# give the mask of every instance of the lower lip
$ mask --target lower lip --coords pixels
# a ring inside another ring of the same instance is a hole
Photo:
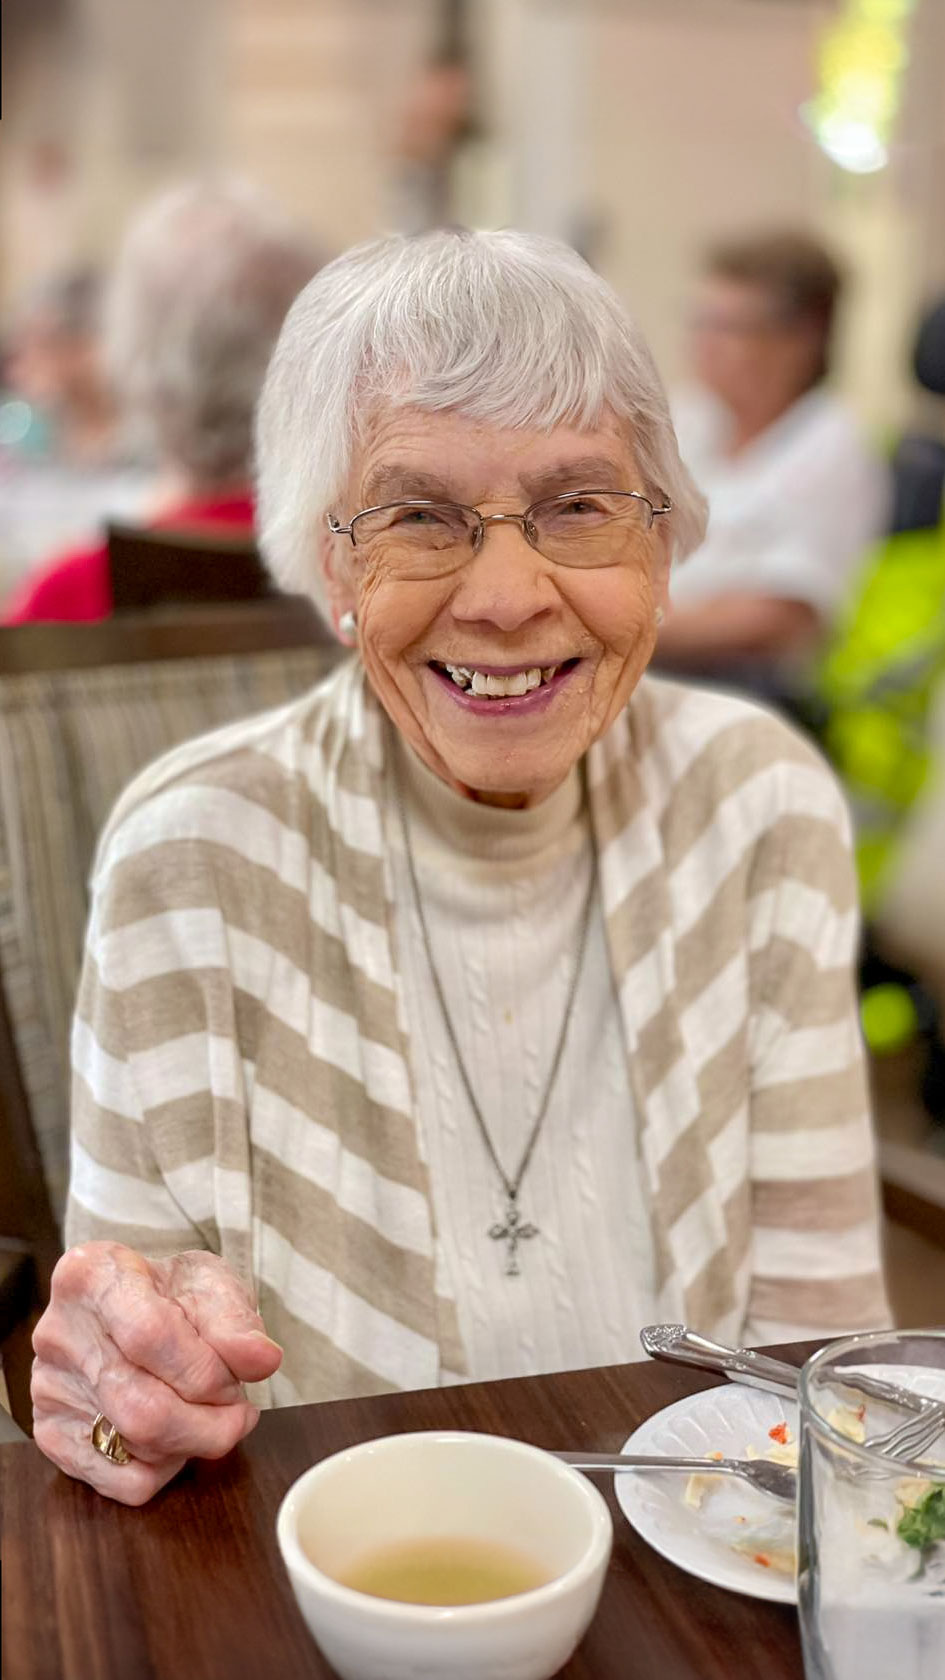
[[[578,661],[525,695],[499,698],[487,698],[473,695],[470,691],[461,689],[451,678],[433,666],[427,667],[453,700],[464,709],[477,715],[505,718],[531,715],[547,708],[566,685],[582,663]]]

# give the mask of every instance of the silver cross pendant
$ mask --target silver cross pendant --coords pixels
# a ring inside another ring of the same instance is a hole
[[[498,1222],[492,1225],[489,1231],[490,1237],[494,1240],[507,1242],[507,1250],[505,1272],[507,1276],[519,1276],[521,1271],[518,1257],[518,1248],[521,1242],[539,1235],[539,1228],[528,1222],[522,1223],[522,1216],[518,1208],[516,1194],[511,1191],[508,1195],[504,1224]]]

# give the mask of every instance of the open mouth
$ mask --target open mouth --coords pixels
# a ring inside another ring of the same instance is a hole
[[[493,668],[482,668],[431,661],[430,665],[437,675],[451,683],[463,693],[480,700],[507,700],[522,698],[550,685],[576,667],[579,661],[576,657],[559,663],[545,666],[523,667],[513,671],[498,672]]]

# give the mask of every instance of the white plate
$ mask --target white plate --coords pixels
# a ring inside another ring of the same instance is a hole
[[[719,1586],[771,1601],[796,1603],[795,1583],[789,1576],[755,1562],[753,1554],[792,1544],[795,1526],[793,1509],[753,1490],[747,1483],[726,1475],[708,1489],[701,1509],[695,1510],[683,1503],[687,1477],[681,1472],[622,1472],[614,1476],[616,1498],[629,1522],[656,1551],[688,1572]],[[638,1428],[620,1450],[629,1453],[678,1454],[703,1457],[715,1452],[743,1458],[750,1446],[763,1453],[772,1447],[769,1429],[785,1421],[794,1440],[798,1433],[798,1404],[767,1392],[728,1382],[686,1398],[653,1415]],[[945,1400],[945,1373],[931,1368],[880,1364],[861,1367],[880,1379],[897,1382],[929,1397]],[[902,1417],[899,1413],[877,1417],[876,1427],[885,1429]],[[747,1547],[745,1554],[734,1549],[735,1543]]]
[[[730,1476],[722,1477],[707,1492],[701,1509],[695,1510],[683,1503],[687,1477],[682,1472],[620,1472],[614,1478],[616,1498],[632,1527],[659,1553],[688,1572],[714,1584],[771,1601],[796,1603],[795,1581],[733,1549],[734,1541],[762,1551],[766,1545],[793,1544],[795,1522],[792,1508],[756,1492],[748,1484]],[[795,1439],[798,1431],[798,1405],[768,1392],[729,1383],[688,1397],[651,1416],[631,1435],[621,1450],[628,1453],[745,1456],[749,1445],[763,1453],[773,1445],[767,1431],[785,1421]]]

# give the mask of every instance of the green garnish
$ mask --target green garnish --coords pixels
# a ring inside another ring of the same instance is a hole
[[[915,1505],[904,1512],[897,1526],[897,1533],[906,1544],[918,1548],[925,1548],[940,1540],[945,1540],[945,1486],[931,1488]]]
[[[867,1520],[867,1526],[878,1528],[888,1533],[888,1524],[885,1519],[879,1518],[872,1518]]]

